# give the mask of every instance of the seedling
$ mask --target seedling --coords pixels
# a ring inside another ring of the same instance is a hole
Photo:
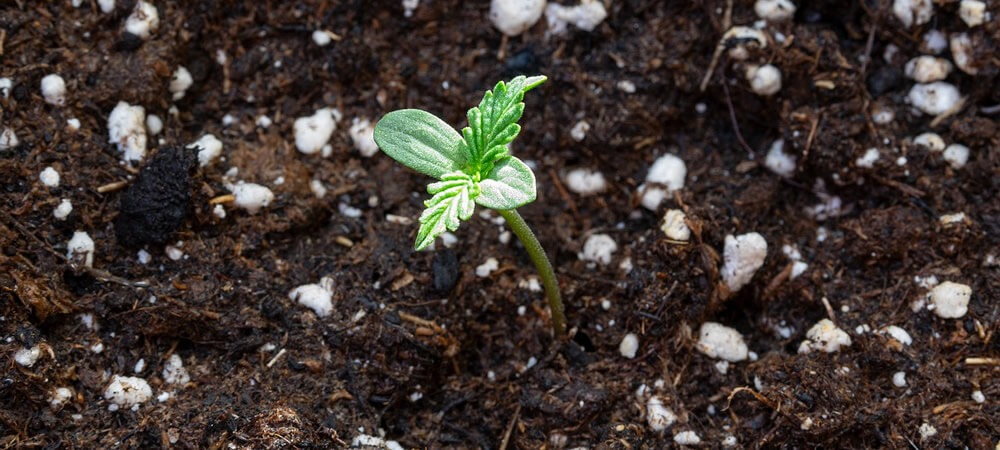
[[[423,203],[426,208],[420,216],[415,248],[418,252],[433,243],[434,239],[446,231],[455,231],[461,223],[472,216],[476,204],[497,211],[523,244],[540,275],[552,314],[552,325],[557,335],[565,334],[565,319],[557,281],[550,262],[536,237],[516,209],[536,199],[535,175],[521,160],[511,155],[507,145],[513,141],[521,129],[517,122],[524,112],[523,94],[546,81],[544,76],[525,77],[520,75],[508,83],[498,82],[492,91],[487,91],[478,107],[471,108],[467,114],[469,124],[460,134],[436,115],[417,109],[404,109],[388,113],[377,123],[374,133],[375,141],[384,152],[398,162],[414,170],[439,180],[429,184],[427,190],[433,197]]]

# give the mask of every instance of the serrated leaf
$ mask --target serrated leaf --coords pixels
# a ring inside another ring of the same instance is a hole
[[[472,178],[462,172],[452,172],[442,176],[443,181],[433,183],[428,186],[428,192],[434,195],[425,202],[425,209],[419,218],[420,226],[415,245],[416,250],[422,250],[431,244],[436,238],[446,231],[455,231],[463,220],[467,220],[472,216],[475,206],[475,201],[479,188]]]
[[[536,186],[535,177],[531,169],[516,157],[511,156],[498,162],[490,173],[487,179],[480,181],[479,186],[479,195],[475,198],[475,202],[480,205],[491,209],[504,210],[516,208],[536,200]]]
[[[425,111],[414,109],[404,109],[388,113],[376,124],[373,137],[383,152],[398,162],[416,171],[439,179],[445,174],[461,170],[469,164],[469,157],[460,134],[441,119]]]
[[[490,170],[490,164],[498,161],[485,158],[492,148],[509,144],[520,133],[520,126],[516,123],[523,114],[524,107],[523,100],[525,92],[541,84],[547,79],[543,76],[530,77],[517,76],[508,83],[498,82],[492,91],[487,91],[478,107],[470,109],[468,113],[469,126],[462,130],[463,139],[472,164],[478,169]]]

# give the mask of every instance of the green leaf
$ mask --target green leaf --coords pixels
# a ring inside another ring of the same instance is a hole
[[[513,209],[534,201],[536,197],[536,186],[534,173],[522,161],[512,156],[498,162],[489,174],[487,179],[483,180],[479,183],[479,195],[475,198],[475,202],[480,205],[491,209],[502,210]]]
[[[416,251],[422,250],[431,244],[440,235],[446,231],[455,231],[463,220],[467,220],[472,216],[475,206],[475,199],[479,194],[479,188],[473,179],[468,175],[462,172],[450,172],[442,176],[442,181],[430,184],[427,191],[434,196],[425,202],[426,208],[419,218],[420,226],[415,244]]]
[[[507,156],[509,153],[498,151],[497,147],[507,146],[519,133],[521,128],[517,123],[524,111],[524,93],[541,84],[547,79],[543,76],[527,77],[517,76],[508,83],[498,82],[492,91],[487,91],[478,107],[474,107],[468,111],[469,126],[462,130],[465,151],[470,157],[470,163],[474,165],[473,169],[489,172],[492,164]]]
[[[441,119],[425,111],[414,109],[404,109],[388,113],[377,123],[374,132],[374,139],[383,152],[398,162],[416,171],[439,179],[445,174],[465,169],[469,162],[469,156],[464,148],[461,135]]]

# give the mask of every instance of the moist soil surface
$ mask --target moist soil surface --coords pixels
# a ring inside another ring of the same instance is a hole
[[[894,15],[892,1],[803,2],[788,21],[757,24],[767,42],[722,38],[729,27],[759,22],[752,2],[607,1],[607,19],[590,32],[571,26],[559,35],[543,19],[519,36],[505,37],[490,23],[488,1],[423,0],[407,15],[400,1],[281,2],[157,1],[159,26],[145,39],[124,31],[135,2],[121,0],[106,14],[95,1],[7,1],[0,5],[0,75],[13,81],[0,100],[2,125],[18,139],[0,146],[0,448],[398,448],[668,448],[694,433],[707,448],[994,448],[1000,438],[1000,157],[998,128],[1000,27],[994,19],[972,28],[961,19],[958,1],[936,1],[929,21],[907,27]],[[519,209],[553,259],[566,306],[570,337],[555,338],[531,262],[494,213],[481,209],[454,233],[457,242],[416,253],[412,248],[428,180],[379,153],[364,157],[348,133],[355,118],[372,121],[397,108],[425,108],[458,128],[487,89],[518,74],[547,74],[548,82],[527,94],[523,128],[511,151],[536,169],[538,200]],[[944,81],[957,86],[963,101],[938,115],[921,113],[909,103],[904,64],[932,49],[938,31],[946,43],[939,56],[956,63]],[[160,117],[163,130],[149,138],[143,163],[126,164],[108,132],[109,114],[122,101]],[[729,289],[723,277],[726,237],[756,232],[768,242],[765,262],[742,289]],[[686,184],[649,210],[640,189],[654,160],[670,153],[686,162]],[[322,108],[337,109],[339,120],[326,156],[296,151],[293,122]],[[750,357],[727,363],[698,350],[699,329],[713,321],[741,332]],[[967,284],[972,293],[965,315],[943,318],[927,299],[934,282]],[[798,352],[811,327],[827,318],[851,340],[836,351]],[[136,407],[115,404],[104,394],[116,376],[145,379],[152,395]],[[268,186],[275,197],[255,215],[225,197],[238,181]],[[334,307],[324,316],[288,297],[293,289],[325,279]],[[781,71],[781,89],[772,95],[756,95],[744,76],[749,65],[772,64]],[[574,169],[597,170],[607,182],[602,192],[580,194],[566,176]],[[926,131],[969,148],[967,163],[912,139]],[[221,157],[202,167],[188,145],[210,132],[223,143]],[[684,211],[691,234],[687,242],[667,238],[659,225],[669,209]],[[580,258],[589,237],[604,234],[617,246],[605,262]],[[777,139],[795,163],[783,176],[768,169],[765,157]],[[66,80],[64,103],[48,104],[38,86],[53,72]],[[93,238],[92,268],[80,252],[67,258],[67,243],[78,230]],[[170,80],[181,65],[193,80],[181,99],[173,97]],[[634,357],[625,357],[618,346],[629,332],[639,339]],[[60,173],[59,186],[45,186],[39,176],[47,166]],[[970,46],[949,50],[947,39],[965,32]],[[913,342],[881,332],[888,325],[905,329]],[[492,257],[499,267],[481,277],[476,269]],[[332,32],[328,46],[313,41],[316,29]],[[73,205],[66,218],[53,215],[64,198]],[[873,147],[881,157],[871,163],[862,157]]]

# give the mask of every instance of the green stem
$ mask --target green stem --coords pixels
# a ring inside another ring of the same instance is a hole
[[[522,243],[540,275],[551,312],[552,325],[557,336],[563,336],[566,331],[566,324],[563,305],[556,277],[551,264],[543,248],[529,226],[515,209],[495,210],[505,219],[507,224]]]

